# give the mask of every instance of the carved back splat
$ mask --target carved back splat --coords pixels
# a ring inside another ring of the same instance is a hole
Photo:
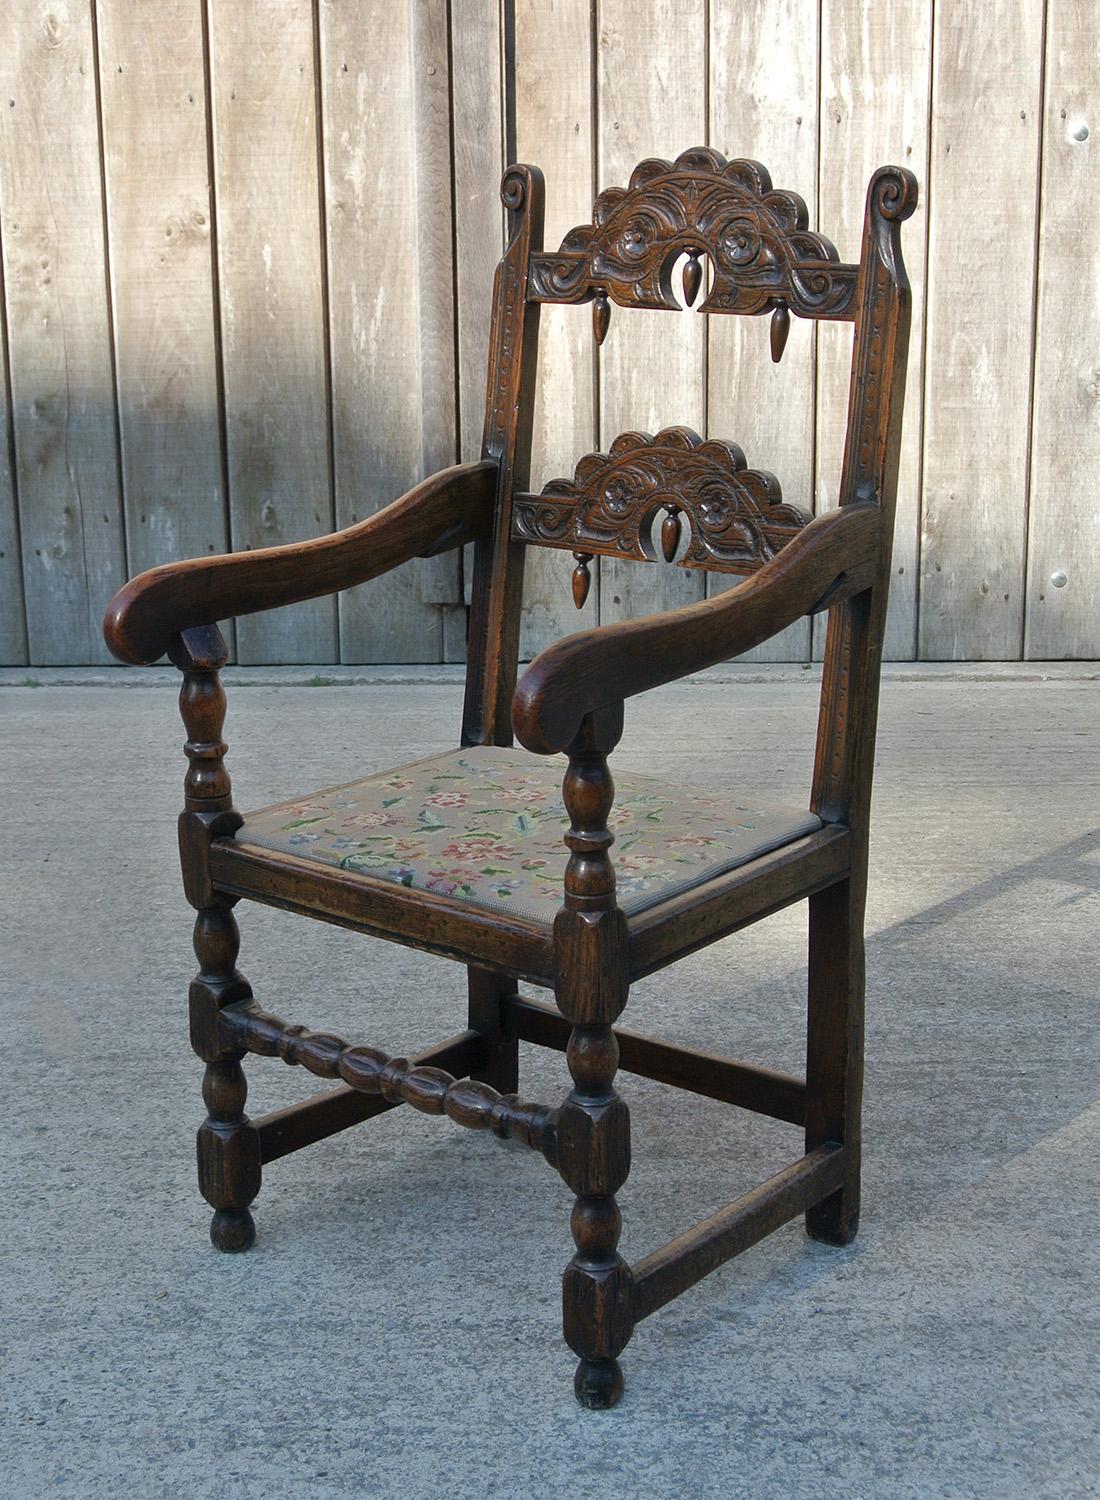
[[[747,468],[745,457],[738,445],[720,440],[705,441],[687,427],[670,427],[654,436],[628,431],[615,439],[608,454],[594,453],[581,458],[572,480],[555,479],[539,493],[515,496],[511,536],[518,541],[562,548],[587,556],[598,554],[639,561],[656,561],[658,554],[653,533],[656,519],[662,511],[661,550],[670,562],[680,541],[680,513],[688,515],[691,537],[678,566],[749,575],[771,558],[808,523],[810,516],[783,501],[779,483],[771,473]]]
[[[705,254],[711,265],[710,288],[701,312],[753,314],[788,310],[804,318],[853,319],[859,266],[840,262],[835,246],[809,229],[806,205],[796,193],[774,190],[768,172],[760,163],[745,159],[729,160],[707,147],[683,152],[674,162],[650,158],[636,166],[627,188],[606,189],[596,200],[592,223],[571,229],[556,252],[535,253],[530,260],[527,295],[531,301],[577,303],[610,299],[621,306],[677,310],[681,307],[672,289],[672,269],[681,254],[690,256],[685,288],[689,306],[699,288],[698,258]]]
[[[705,313],[772,314],[771,357],[781,359],[792,312],[804,318],[855,320],[860,266],[842,262],[830,241],[808,229],[807,206],[797,194],[774,189],[768,171],[757,161],[727,158],[707,147],[682,152],[674,162],[648,158],[634,169],[627,188],[608,188],[595,201],[592,222],[570,230],[557,252],[531,251],[527,269],[527,302],[593,303],[593,326],[598,344],[608,333],[611,301],[625,307],[680,310],[671,275],[680,256],[688,255],[683,277],[683,302],[692,307],[703,284],[702,259],[710,261],[709,288],[699,310]],[[689,518],[692,536],[678,565],[747,575],[769,560],[810,518],[782,500],[778,481],[768,472],[747,469],[744,454],[732,443],[702,440],[687,428],[668,428],[655,437],[628,432],[615,439],[609,454],[590,454],[579,462],[573,480],[555,480],[538,495],[515,495],[509,533],[513,540],[574,551],[573,595],[578,607],[584,603],[591,582],[587,564],[596,553],[647,562],[658,558],[653,528],[660,512],[660,550],[671,563],[681,543],[682,513]]]

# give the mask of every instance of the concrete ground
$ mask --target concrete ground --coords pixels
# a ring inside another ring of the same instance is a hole
[[[260,1239],[247,1257],[216,1255],[192,1177],[201,1069],[187,1048],[184,994],[193,962],[175,863],[173,823],[183,765],[170,674],[50,674],[4,673],[0,712],[3,757],[3,1027],[9,1107],[0,1152],[7,1194],[0,1234],[0,1496],[169,1500],[325,1500],[329,1497],[684,1497],[1061,1500],[1100,1495],[1098,953],[1098,683],[1069,668],[966,673],[893,669],[883,692],[870,915],[864,1227],[848,1251],[817,1246],[793,1223],[640,1326],[624,1357],[628,1393],[613,1413],[583,1413],[570,1392],[573,1361],[559,1339],[558,1275],[570,1252],[567,1191],[538,1158],[404,1109],[272,1165],[256,1208]],[[301,670],[234,674],[228,734],[239,805],[254,807],[453,745],[461,695],[454,672],[347,674],[321,689]],[[292,1018],[399,1051],[429,1044],[463,1024],[462,971],[446,962],[256,907],[241,910],[242,964],[263,1004]],[[631,705],[619,765],[803,798],[814,728],[815,672],[718,673]],[[633,1260],[800,1154],[796,1130],[624,1076],[634,1115],[634,1172],[622,1195],[625,1255]],[[804,971],[804,914],[796,909],[703,952],[634,989],[627,1025],[797,1070]],[[256,1058],[249,1067],[255,1113],[317,1088],[305,1074]],[[564,1060],[525,1048],[526,1097],[560,1098]]]

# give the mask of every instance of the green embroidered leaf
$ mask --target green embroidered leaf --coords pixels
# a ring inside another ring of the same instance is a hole
[[[358,870],[375,869],[385,865],[390,862],[386,856],[379,853],[368,853],[349,856],[340,861],[339,869]]]
[[[281,831],[285,831],[313,824],[323,820],[330,815],[326,812],[313,817],[297,819],[281,826]]]
[[[471,834],[479,840],[491,840],[499,844],[504,841],[504,836],[499,830],[490,828],[465,829],[466,834]],[[470,816],[481,816],[485,810],[470,810]]]
[[[402,795],[398,795],[391,798],[383,799],[381,804],[382,808],[388,808],[402,803],[407,799]]]

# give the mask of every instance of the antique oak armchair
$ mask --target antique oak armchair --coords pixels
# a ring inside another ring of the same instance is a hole
[[[157,567],[126,585],[107,611],[106,641],[123,662],[152,663],[166,652],[181,672],[188,770],[178,836],[200,970],[190,989],[191,1042],[204,1063],[207,1118],[198,1132],[199,1186],[214,1211],[210,1236],[221,1251],[246,1250],[255,1236],[250,1207],[266,1163],[403,1103],[539,1150],[576,1195],[571,1224],[576,1250],[564,1273],[564,1338],[579,1358],[574,1389],[584,1406],[611,1407],[623,1390],[618,1358],[638,1323],[728,1259],[801,1212],[814,1239],[845,1245],[858,1222],[868,820],[910,309],[898,237],[917,200],[911,173],[887,166],[870,179],[859,264],[841,262],[794,194],[775,190],[761,165],[695,148],[672,162],[647,160],[550,254],[542,249],[543,179],[534,167],[512,166],[502,180],[510,234],[494,285],[483,458],[438,473],[356,527],[301,544]],[[216,621],[347,589],[408,561],[472,542],[475,561],[461,746],[448,754],[248,816],[235,810],[223,756],[225,646]],[[727,441],[703,441],[686,428],[622,435],[537,495],[527,491],[540,304],[592,302],[596,340],[606,335],[611,308],[678,309],[672,269],[685,255],[684,301],[694,303],[710,262],[702,313],[770,314],[773,358],[781,354],[790,314],[854,324],[850,396],[839,505],[814,519],[782,500],[777,482]],[[617,801],[607,761],[622,733],[624,699],[739,654],[815,611],[829,611],[816,757],[808,808],[776,809],[630,776]],[[469,1026],[412,1061],[287,1022],[259,1007],[236,964],[240,938],[232,909],[243,897],[424,949],[468,966]],[[809,901],[808,1031],[805,1080],[616,1029],[632,981],[803,898]],[[787,1170],[631,1266],[620,1255],[617,1198],[630,1168],[629,1110],[614,1085],[620,1067],[804,1127],[805,1153]],[[543,545],[575,554],[574,591],[582,600],[595,555],[659,565],[660,552],[680,565],[748,576],[738,587],[681,609],[576,633],[543,652],[516,681],[524,549]],[[275,1114],[249,1119],[241,1061],[246,1052],[276,1057],[343,1085]],[[559,1109],[517,1096],[517,1040],[564,1050],[573,1085]],[[518,980],[553,990],[555,1006],[519,995]]]

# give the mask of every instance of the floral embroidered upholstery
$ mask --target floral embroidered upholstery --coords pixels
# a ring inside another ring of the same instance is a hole
[[[562,760],[499,747],[474,747],[440,755],[246,816],[236,843],[271,849],[549,924],[562,904],[562,883],[567,854],[562,838],[568,824],[561,797]],[[644,776],[615,772],[616,796],[609,823],[616,839],[612,852],[620,906],[630,914],[821,827],[810,812],[739,802],[735,797],[671,785]]]

